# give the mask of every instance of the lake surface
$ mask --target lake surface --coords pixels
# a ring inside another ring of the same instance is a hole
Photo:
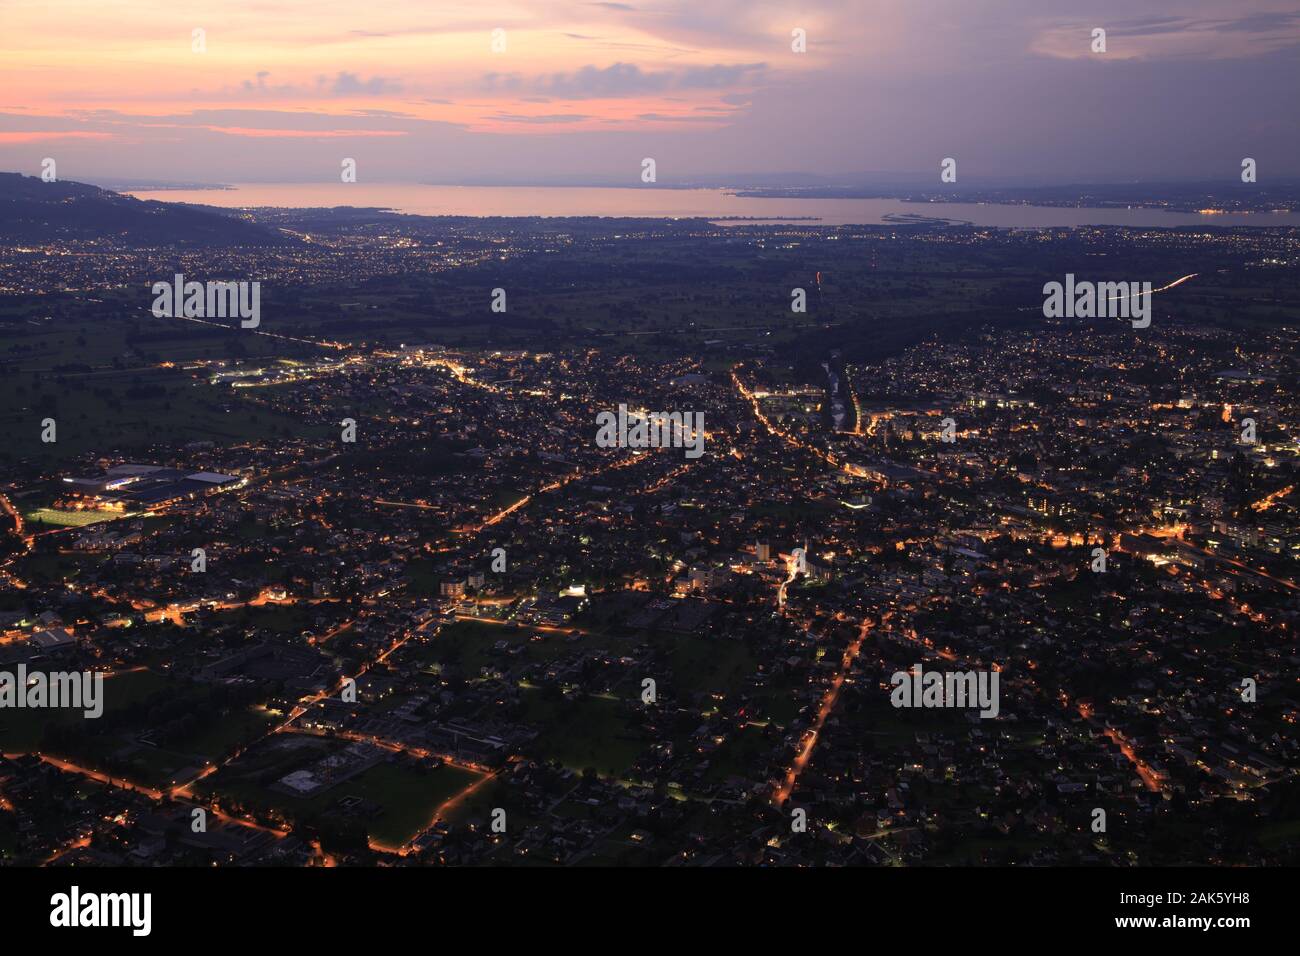
[[[874,225],[912,221],[917,217],[971,223],[978,226],[1031,228],[1106,225],[1143,227],[1212,226],[1300,226],[1300,213],[1201,214],[1142,209],[1107,209],[940,202],[911,203],[895,199],[744,198],[722,189],[453,186],[341,183],[333,184],[240,184],[231,189],[131,191],[137,198],[228,207],[382,207],[406,214],[472,216],[582,216],[722,219],[726,217],[746,217],[770,223],[815,218],[810,224],[835,225],[857,224]]]

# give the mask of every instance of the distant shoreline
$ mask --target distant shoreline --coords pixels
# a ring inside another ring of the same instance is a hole
[[[197,184],[175,183],[154,184],[118,183],[114,184],[112,180],[106,180],[99,183],[92,183],[102,188],[128,195],[137,192],[200,191],[234,191],[241,187],[231,184]]]
[[[742,186],[692,183],[618,184],[464,184],[385,182],[357,184],[367,188],[455,190],[459,192],[490,190],[566,191],[625,190],[671,194],[710,192],[740,200],[837,201],[889,201],[919,204],[946,203],[1046,209],[1101,210],[1111,212],[1151,211],[1208,217],[1230,215],[1274,216],[1300,214],[1300,184],[1289,180],[1273,186],[1250,187],[1234,183],[1064,185],[1059,187],[922,187],[914,184],[905,186]],[[231,184],[144,183],[107,180],[96,185],[128,194],[174,192],[230,192],[332,185],[325,183],[253,183]],[[755,215],[705,215],[717,221],[774,218],[789,220],[822,218],[814,215],[774,216]]]
[[[724,188],[641,186],[609,187],[541,187],[437,186],[417,184],[341,183],[237,184],[191,191],[174,186],[166,190],[128,189],[127,194],[139,199],[241,209],[387,209],[403,215],[485,218],[610,218],[678,220],[699,219],[726,226],[763,223],[816,224],[828,227],[855,225],[1009,228],[1129,227],[1133,228],[1300,227],[1300,212],[1260,214],[1262,210],[1212,208],[1187,199],[1196,211],[1178,211],[1165,204],[1122,203],[1107,194],[1089,198],[1099,204],[1083,206],[1047,195],[1040,204],[1021,197],[925,196],[863,198],[827,195],[751,195]],[[1278,195],[1261,191],[1260,197],[1278,201]]]

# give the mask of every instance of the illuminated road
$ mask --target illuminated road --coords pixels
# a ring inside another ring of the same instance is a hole
[[[1192,273],[1179,278],[1159,288],[1151,290],[1150,295],[1159,294],[1177,287],[1196,277],[1200,274]],[[1105,301],[1119,301],[1136,299],[1148,294],[1144,292],[1133,294],[1108,297]],[[1019,307],[1018,311],[1042,311],[1042,306]]]
[[[282,838],[289,832],[260,824],[249,818],[238,818],[225,813],[213,805],[209,805],[191,797],[188,793],[184,794],[187,799],[181,800],[180,787],[166,792],[127,780],[122,777],[86,767],[65,759],[46,754],[36,753],[38,759],[63,771],[81,776],[115,788],[139,794],[160,803],[169,798],[191,805],[197,805],[223,822],[245,826],[271,833]],[[19,754],[5,754],[7,759],[16,759]]]
[[[1152,792],[1161,792],[1163,788],[1162,778],[1151,767],[1141,760],[1121,732],[1107,725],[1102,731],[1105,736],[1117,745],[1121,752],[1129,761],[1147,789]],[[1091,724],[1095,724],[1092,708],[1081,703],[1077,705],[1077,712]]]
[[[31,550],[33,539],[25,533],[24,522],[21,514],[4,494],[0,494],[0,509],[12,517],[15,525],[15,533],[19,539],[23,541],[25,550]]]
[[[800,775],[809,762],[826,720],[833,709],[843,683],[870,627],[865,621],[861,632],[846,653],[836,677],[824,697],[811,730],[807,732],[783,783],[774,791],[773,802],[778,808],[788,799]],[[842,465],[831,455],[801,441],[776,427],[762,411],[757,397],[739,379],[736,365],[732,369],[732,380],[741,396],[751,404],[756,417],[769,433],[795,448],[812,453],[832,465],[851,472],[852,466]],[[1156,793],[1162,789],[1162,778],[1134,752],[1132,747],[1118,730],[1107,726],[1102,732],[1117,745],[1148,789]],[[944,659],[954,660],[956,656],[946,649],[935,649],[931,642],[921,640],[914,630],[907,636],[921,643]],[[1294,583],[1275,578],[1238,562],[1227,560],[1231,564],[1294,589]],[[1182,284],[1197,275],[1192,273],[1153,292],[1161,292]],[[778,606],[784,607],[785,591],[792,578],[781,584],[778,594]],[[867,434],[874,434],[877,417],[873,416]],[[1091,721],[1091,713],[1081,706],[1080,713]],[[882,624],[891,616],[892,612],[881,619]],[[1276,494],[1281,497],[1291,489]]]
[[[848,475],[861,478],[869,477],[869,473],[861,466],[843,460],[834,454],[809,443],[800,440],[793,435],[777,427],[762,410],[757,395],[742,383],[737,372],[739,363],[731,368],[732,381],[741,397],[749,403],[756,418],[769,434],[783,441],[791,447],[808,453],[818,458],[831,467]],[[915,465],[908,465],[912,470],[938,478],[942,476]]]
[[[844,683],[854,663],[869,632],[875,628],[869,620],[864,620],[857,636],[850,644],[843,655],[840,668],[824,696],[811,729],[805,733],[800,747],[788,771],[784,782],[773,794],[772,802],[778,807],[782,806],[791,794],[800,775],[808,764],[826,721],[834,708]],[[880,620],[883,625],[893,615],[890,611]]]
[[[495,779],[496,773],[492,772],[482,776],[445,801],[437,808],[427,824],[402,847],[393,847],[371,839],[370,844],[371,849],[404,857],[414,851],[413,845],[420,837],[444,818],[447,814],[490,780]]]
[[[1160,792],[1162,788],[1159,776],[1143,761],[1139,758],[1120,732],[1108,726],[1104,731],[1105,735],[1118,746],[1121,752],[1130,762],[1148,790],[1154,792]]]
[[[490,768],[471,762],[461,760],[448,753],[428,750],[429,749],[374,735],[340,729],[333,731],[332,737],[371,744],[391,752],[405,753],[418,759],[436,759],[455,768],[479,774],[489,774],[493,772]],[[321,737],[330,737],[330,733],[302,728],[285,727],[285,732]]]
[[[270,332],[254,327],[243,327],[241,322],[239,328],[244,331],[280,340],[340,351],[352,349],[352,344],[312,339]],[[229,323],[217,322],[202,318],[182,315],[168,316],[155,316],[161,318],[174,318],[198,324],[210,326],[229,331],[236,326]],[[151,309],[146,311],[149,315],[154,315]]]
[[[822,700],[811,729],[806,732],[784,781],[774,792],[772,802],[778,807],[783,805],[795,787],[799,776],[808,764],[826,721],[834,708],[845,680],[858,656],[867,635],[874,627],[869,620],[864,620],[858,635],[844,652],[840,667]],[[731,375],[733,383],[742,397],[750,403],[756,417],[769,433],[783,440],[792,447],[812,453],[834,467],[841,467],[852,474],[852,466],[839,464],[834,457],[814,447],[801,442],[776,427],[763,412],[755,395],[741,382],[737,373],[738,364],[732,368]],[[784,609],[787,588],[797,574],[795,561],[791,558],[788,562],[788,576],[778,589],[778,609]],[[881,620],[882,625],[893,615],[890,611]]]
[[[34,542],[33,537],[25,532],[24,520],[21,514],[4,494],[0,493],[0,509],[12,518],[14,523],[14,533],[23,545],[23,553],[31,552]],[[27,588],[27,583],[10,572],[7,568],[0,568],[0,578],[10,586],[17,589],[22,590]],[[13,555],[6,561],[6,565],[12,562],[18,555]]]
[[[217,819],[270,832],[283,838],[289,831],[261,824],[251,818],[230,816],[209,800],[221,800],[219,790],[199,798],[196,786],[243,756],[249,749],[269,737],[284,732],[306,732],[293,725],[319,701],[338,694],[348,678],[341,678],[334,686],[300,699],[284,718],[259,735],[232,749],[217,761],[207,763],[190,778],[165,790],[147,786],[48,754],[34,755],[60,770],[140,795],[154,802],[175,801],[184,805],[202,807]],[[495,776],[494,770],[445,755],[360,733],[343,732],[336,735],[345,739],[362,740],[394,752],[403,752],[417,758],[439,758],[450,765],[479,775],[475,780],[438,806],[422,834]],[[584,468],[547,483],[481,522],[472,532],[480,532],[530,504],[538,496],[564,488],[571,483],[650,460],[663,460],[650,453],[631,453],[594,468]],[[431,618],[397,635],[387,647],[373,659],[360,663],[352,679],[359,678],[375,665],[383,662],[411,639],[432,629],[434,636],[442,628],[439,619]],[[150,620],[170,619],[183,625],[184,604],[159,607],[152,602],[124,600],[97,589],[89,592],[113,603],[126,603]],[[338,455],[331,455],[316,463],[296,463],[249,480],[244,487],[264,486],[289,473],[330,463]],[[250,602],[215,602],[203,606],[224,610],[267,604],[318,603],[292,598],[274,601],[266,591]],[[688,461],[653,479],[647,487],[651,490],[661,489],[690,466]],[[0,494],[0,508],[12,515],[18,535],[31,547],[20,513]],[[354,622],[347,620],[311,641],[317,644],[326,643]],[[497,390],[470,378],[466,369],[452,369],[461,382]],[[410,842],[396,850],[376,843],[373,848],[386,852],[410,853]],[[80,839],[57,849],[51,861],[81,844]],[[536,630],[572,633],[575,629],[538,626]],[[326,867],[334,861],[316,846],[318,857]],[[178,509],[164,506],[150,513],[159,514]],[[332,343],[310,342],[332,348]]]
[[[577,634],[583,636],[594,636],[594,632],[575,626],[555,626],[539,624],[527,624],[487,617],[478,617],[473,615],[455,614],[455,620],[459,621],[510,627],[517,626],[522,629],[564,635]]]
[[[1250,505],[1251,510],[1262,512],[1267,510],[1292,493],[1295,489],[1296,485],[1290,485],[1281,489]]]
[[[80,775],[117,788],[134,792],[145,796],[160,803],[166,796],[162,791],[129,781],[120,777],[82,766],[61,758],[45,754],[37,753],[37,757],[44,762],[64,771]],[[6,754],[7,759],[16,759],[17,754]]]
[[[562,488],[578,480],[585,478],[593,478],[614,470],[624,468],[642,461],[652,460],[653,456],[645,453],[618,459],[597,468],[588,470],[580,469],[549,483],[526,495],[500,511],[490,516],[478,525],[467,529],[469,533],[476,534],[488,527],[494,526],[507,517],[530,503],[533,498]],[[685,464],[672,473],[678,474],[685,469]]]
[[[1230,565],[1242,571],[1255,575],[1292,590],[1300,590],[1300,585],[1289,579],[1279,578],[1261,570],[1252,567],[1238,560],[1226,557],[1196,546],[1184,541],[1184,545],[1191,550],[1220,562]]]

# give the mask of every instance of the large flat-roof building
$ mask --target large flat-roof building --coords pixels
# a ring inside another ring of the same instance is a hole
[[[247,481],[243,477],[207,471],[192,471],[155,465],[133,464],[122,464],[108,468],[102,476],[66,477],[62,479],[64,486],[75,495],[94,499],[105,504],[120,504],[128,508],[146,508],[243,486]]]

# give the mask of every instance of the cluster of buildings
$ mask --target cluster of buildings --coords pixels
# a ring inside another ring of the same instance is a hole
[[[1293,858],[1283,817],[1295,775],[1298,518],[1294,336],[1265,331],[1248,347],[1221,330],[1189,326],[1101,336],[1062,325],[914,348],[878,364],[835,366],[843,414],[827,422],[825,382],[802,383],[781,365],[754,355],[725,365],[582,349],[545,352],[383,348],[240,394],[244,407],[296,418],[301,433],[140,464],[109,461],[91,477],[38,476],[5,492],[17,507],[104,511],[103,523],[29,532],[3,565],[14,597],[0,614],[0,653],[62,654],[69,665],[107,670],[105,719],[93,729],[1,727],[0,783],[9,858],[60,863],[549,864],[1266,863]],[[619,404],[704,410],[709,431],[705,455],[599,447],[594,416]],[[890,702],[890,675],[914,667],[1000,675],[997,717],[964,708],[900,709]],[[92,790],[84,811],[41,812],[74,781]],[[199,808],[213,820],[202,835],[176,826]]]

